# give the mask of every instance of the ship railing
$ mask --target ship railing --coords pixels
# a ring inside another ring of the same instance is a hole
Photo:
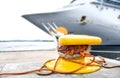
[[[120,0],[110,0],[110,1],[118,3],[120,3]]]
[[[117,5],[111,4],[113,3],[109,3],[102,1],[104,2],[92,1],[91,4],[93,4],[105,6],[115,8],[120,9],[120,1],[116,2],[117,3]],[[114,1],[115,2],[114,0],[109,0],[113,2]]]

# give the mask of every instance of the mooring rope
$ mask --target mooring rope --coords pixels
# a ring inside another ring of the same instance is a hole
[[[74,61],[69,59],[65,59],[64,57],[64,60],[76,63],[81,65],[83,65],[73,70],[66,72],[57,71],[56,68],[59,63],[59,59],[63,57],[61,57],[59,56],[56,61],[53,69],[50,69],[45,66],[46,64],[47,63],[55,60],[56,59],[52,59],[47,61],[43,64],[44,65],[40,67],[40,68],[32,70],[30,70],[23,72],[0,72],[0,75],[19,75],[31,73],[35,72],[36,73],[39,75],[49,75],[55,73],[66,74],[70,74],[75,72],[85,67],[86,66],[100,66],[106,68],[115,68],[120,67],[120,65],[112,66],[107,66],[106,62],[104,58],[105,57],[99,56],[100,60],[99,61],[95,59],[95,56],[91,55],[90,57],[94,58],[90,61],[92,62],[87,63],[83,63]],[[99,63],[97,65],[95,64],[91,64],[94,62]],[[45,73],[41,72],[43,71],[47,71]]]

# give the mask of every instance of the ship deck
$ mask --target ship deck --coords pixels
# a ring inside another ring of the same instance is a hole
[[[8,72],[23,71],[39,68],[46,60],[51,59],[57,58],[58,56],[57,52],[53,50],[54,51],[26,51],[18,52],[20,51],[14,52],[1,52],[0,55],[1,59],[0,57],[0,72]],[[120,68],[116,68],[108,69],[102,68],[98,71],[93,73],[85,74],[56,74],[56,73],[51,75],[45,76],[41,76],[34,73],[27,74],[23,75],[12,75],[4,76],[0,76],[0,78],[79,78],[77,77],[82,78],[97,78],[95,77],[100,78],[119,78],[120,76]],[[120,61],[115,60],[107,58],[106,59],[107,63],[110,65],[116,65],[120,64]]]

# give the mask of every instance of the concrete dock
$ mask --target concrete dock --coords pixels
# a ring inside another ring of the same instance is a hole
[[[58,57],[58,55],[56,51],[19,51],[15,52],[1,52],[0,55],[0,72],[18,72],[25,71],[33,69],[36,69],[40,67],[43,63],[49,59],[53,59]],[[120,76],[120,68],[114,68],[110,69],[102,68],[98,71],[93,73],[85,74],[60,74],[56,73],[51,75],[44,76],[38,75],[35,73],[26,74],[22,75],[14,75],[0,76],[0,78],[89,78],[87,77],[92,78],[119,78]],[[110,65],[119,65],[120,63],[120,61],[115,60],[107,58],[106,59],[107,63]]]

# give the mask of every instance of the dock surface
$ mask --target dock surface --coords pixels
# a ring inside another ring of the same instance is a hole
[[[21,52],[4,52],[0,53],[0,72],[20,72],[29,70],[34,69],[36,69],[42,66],[44,62],[48,60],[49,59],[53,59],[58,57],[58,55],[56,51],[25,51]],[[110,69],[102,68],[96,72],[91,73],[87,74],[62,74],[56,73],[49,75],[46,76],[38,75],[35,73],[26,74],[22,75],[14,75],[0,76],[0,78],[97,78],[95,77],[100,78],[119,78],[120,76],[120,68],[112,68]],[[119,65],[120,63],[120,61],[115,60],[107,58],[105,58],[109,66],[110,65]]]

